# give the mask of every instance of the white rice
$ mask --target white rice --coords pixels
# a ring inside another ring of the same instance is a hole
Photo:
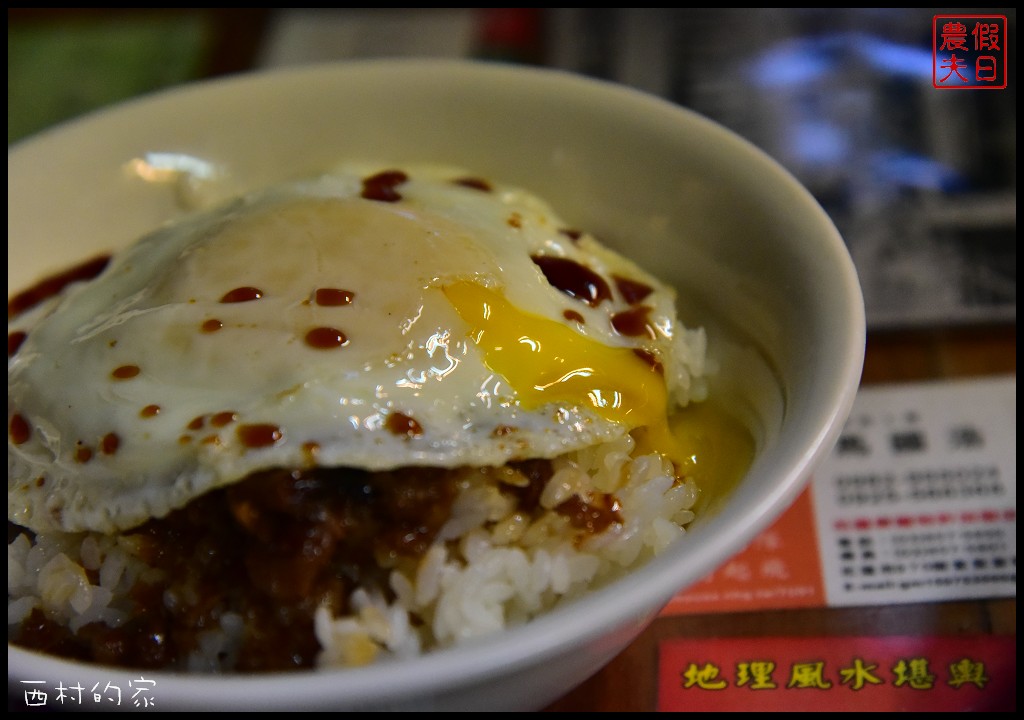
[[[553,476],[542,491],[539,510],[527,516],[509,494],[500,491],[501,484],[522,482],[524,478],[504,468],[464,469],[451,516],[430,548],[418,561],[401,561],[390,571],[389,588],[358,588],[350,598],[350,614],[336,618],[325,605],[315,613],[315,632],[322,649],[317,663],[322,667],[354,666],[415,655],[464,642],[523,623],[553,607],[617,577],[661,551],[684,532],[683,528],[692,518],[698,491],[691,481],[678,482],[668,461],[655,454],[632,458],[633,440],[629,437],[555,459]],[[154,580],[160,573],[141,562],[131,538],[88,534],[44,534],[31,541],[24,534],[8,545],[9,629],[14,629],[38,606],[51,619],[76,631],[87,623],[99,621],[115,627],[127,620],[132,610],[128,592],[138,580]],[[225,612],[218,627],[202,637],[186,668],[197,673],[231,669],[243,628],[240,616]],[[618,500],[620,520],[598,534],[577,529],[554,508],[576,494],[585,500],[606,493]]]
[[[101,622],[116,628],[124,623],[132,609],[127,594],[138,581],[155,579],[160,574],[140,561],[137,556],[138,549],[131,537],[111,536],[87,533],[69,534],[53,533],[39,535],[32,541],[24,534],[18,536],[8,547],[9,626],[20,624],[36,608],[40,608],[52,620],[68,627],[74,632],[92,622]]]

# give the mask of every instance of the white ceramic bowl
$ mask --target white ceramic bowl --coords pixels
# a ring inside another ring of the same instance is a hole
[[[817,461],[830,449],[849,410],[860,377],[865,333],[861,290],[841,237],[812,197],[777,164],[734,134],[684,109],[631,90],[558,72],[465,62],[386,61],[322,66],[207,82],[153,95],[56,128],[8,149],[8,238],[9,294],[50,272],[129,242],[159,223],[182,214],[181,195],[211,201],[271,182],[312,173],[348,159],[455,164],[507,184],[524,186],[547,199],[569,223],[592,231],[680,289],[682,319],[707,327],[723,370],[716,392],[727,393],[759,436],[756,458],[746,477],[676,545],[631,576],[533,622],[469,646],[437,652],[421,659],[354,670],[251,677],[197,677],[142,673],[155,681],[154,698],[162,709],[538,709],[594,673],[635,638],[675,593],[709,573],[774,520],[801,491]],[[9,646],[9,691],[21,693],[26,680],[77,682],[84,686],[120,680],[123,687],[141,674],[67,663]],[[184,167],[176,183],[154,167]]]

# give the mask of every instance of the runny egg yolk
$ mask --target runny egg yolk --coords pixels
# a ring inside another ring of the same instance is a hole
[[[459,314],[470,326],[472,339],[482,352],[485,364],[503,377],[516,392],[522,407],[532,409],[550,403],[589,406],[602,418],[622,425],[630,430],[645,428],[646,442],[678,465],[684,458],[669,427],[667,412],[667,393],[664,378],[630,348],[607,346],[585,337],[566,325],[520,311],[499,293],[473,282],[460,281],[444,286],[443,292]]]

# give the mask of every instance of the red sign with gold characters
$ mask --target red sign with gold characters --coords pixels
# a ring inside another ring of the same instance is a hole
[[[660,645],[659,711],[935,711],[1014,711],[1016,707],[1016,638],[1009,636],[967,636],[959,637],[795,637],[684,639],[670,640]]]
[[[933,19],[933,86],[938,89],[1003,89],[1007,87],[1007,18],[1003,15],[936,15]]]

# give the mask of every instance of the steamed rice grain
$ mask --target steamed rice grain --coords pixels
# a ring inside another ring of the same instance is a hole
[[[440,648],[454,646],[519,625],[628,571],[664,549],[684,532],[683,526],[692,519],[698,492],[692,481],[676,479],[672,465],[657,454],[632,456],[634,441],[628,437],[556,458],[537,513],[529,517],[500,489],[510,476],[504,468],[464,469],[451,516],[426,552],[414,563],[400,564],[391,570],[385,587],[359,587],[349,596],[349,613],[336,617],[329,606],[318,607],[313,625],[321,650],[316,663],[321,667],[349,667],[414,656]],[[35,607],[75,631],[93,621],[117,627],[132,614],[131,588],[141,580],[159,580],[160,571],[145,565],[131,536],[49,533],[33,538],[23,534],[8,546],[9,626],[17,627]],[[195,672],[232,671],[244,622],[236,613],[224,612],[218,627],[204,633],[186,661],[186,669]],[[582,531],[553,509],[574,495],[584,498],[611,493],[618,501],[621,520],[598,532]],[[182,602],[181,598],[166,597],[165,603]]]

